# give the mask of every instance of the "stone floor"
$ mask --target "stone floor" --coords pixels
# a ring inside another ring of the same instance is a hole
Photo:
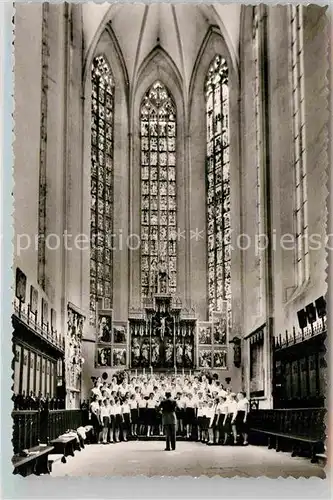
[[[295,457],[291,458],[290,453],[278,452],[262,447],[249,446],[245,447],[224,447],[220,446],[212,447],[194,442],[178,442],[176,451],[164,452],[164,443],[160,441],[131,441],[126,443],[103,445],[89,445],[80,452],[75,452],[75,457],[68,457],[66,465],[58,461],[53,467],[52,476],[136,476],[140,475],[149,476],[198,476],[203,475],[211,477],[215,476],[228,477],[240,476],[245,477],[255,477],[263,475],[273,478],[292,476],[296,478],[301,477],[318,477],[325,478],[324,470],[318,465],[312,464],[308,459]]]

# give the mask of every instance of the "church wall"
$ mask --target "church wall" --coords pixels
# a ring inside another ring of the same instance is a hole
[[[268,134],[270,206],[272,249],[272,264],[267,269],[272,281],[272,336],[284,335],[287,329],[291,335],[293,326],[299,331],[297,312],[326,292],[325,273],[325,250],[323,246],[310,249],[310,280],[301,287],[297,287],[294,249],[282,248],[280,241],[284,236],[295,234],[294,219],[295,187],[293,159],[290,50],[288,9],[282,5],[267,8],[267,48],[268,52],[267,67],[267,95],[269,136]],[[304,8],[305,117],[306,121],[308,222],[310,238],[314,233],[323,243],[325,235],[326,202],[325,171],[327,167],[327,118],[326,103],[327,40],[324,9],[314,6]],[[256,208],[256,178],[255,165],[256,143],[254,126],[254,70],[251,21],[252,17],[251,7],[245,7],[244,12],[244,25],[241,46],[241,63],[242,181],[242,231],[254,239],[256,232],[255,222]],[[268,288],[263,305],[262,314],[258,314],[258,269],[255,255],[252,248],[243,252],[243,264],[242,271],[244,315],[244,337],[248,336],[265,321],[265,314],[269,315]],[[245,339],[243,357],[243,379],[245,388],[249,387],[249,346]],[[271,404],[270,393],[272,388],[267,385],[267,399],[260,401],[260,408]],[[272,370],[270,355],[268,351],[265,360],[268,377]]]
[[[254,90],[255,80],[254,55],[252,33],[252,7],[244,7],[244,15],[243,36],[241,50],[241,163],[241,195],[240,203],[242,207],[242,221],[241,234],[246,235],[239,242],[243,249],[242,253],[243,295],[243,334],[246,336],[262,324],[265,320],[265,312],[263,304],[259,305],[259,260],[255,250],[255,239],[257,235],[257,204],[256,139]]]
[[[42,11],[41,5],[36,4],[29,6],[19,4],[16,9],[15,20],[17,28],[15,36],[15,106],[14,115],[15,125],[14,132],[15,136],[14,147],[14,168],[15,182],[13,191],[15,202],[14,210],[15,244],[14,266],[19,266],[28,276],[28,281],[35,286],[37,285],[37,255],[34,241],[38,231],[38,218],[39,155],[40,137],[40,112],[41,90],[41,55]],[[18,246],[21,242],[21,248],[26,245],[27,249],[19,251]],[[26,57],[26,50],[30,51],[31,57]],[[28,245],[29,238],[33,244]],[[34,33],[33,38],[30,33]]]
[[[241,25],[242,37],[240,47],[240,85],[241,91],[240,104],[241,166],[241,196],[240,200],[241,210],[241,227],[238,243],[241,248],[242,260],[241,266],[242,282],[242,325],[241,332],[243,339],[241,346],[242,350],[242,388],[250,394],[250,345],[249,336],[267,323],[266,271],[267,261],[267,251],[259,249],[259,243],[263,245],[265,241],[258,239],[258,175],[257,168],[260,164],[260,201],[261,233],[267,233],[266,198],[266,174],[268,166],[265,155],[264,128],[264,101],[260,100],[260,122],[256,123],[255,108],[256,104],[255,95],[256,75],[255,56],[253,38],[253,6],[243,6]],[[261,407],[266,407],[270,405],[269,398],[270,393],[269,380],[270,359],[269,348],[269,335],[266,327],[264,344],[263,385],[264,394],[259,398]],[[264,50],[262,34],[263,21],[259,25],[259,43],[260,51]],[[263,87],[262,59],[260,67],[259,89]],[[262,143],[257,145],[257,129]]]
[[[64,118],[65,114],[64,101],[64,91],[66,83],[64,77],[65,53],[64,47],[65,39],[64,5],[50,5],[48,24],[49,61],[48,66],[48,99],[47,122],[47,163],[46,182],[47,186],[46,221],[47,232],[50,236],[45,255],[46,261],[46,292],[49,299],[53,304],[59,316],[61,312],[62,280],[58,278],[62,276],[63,248],[62,244],[63,220],[61,208],[63,204],[64,140]]]
[[[294,259],[294,251],[285,250],[277,243],[273,259],[274,293],[274,335],[283,334],[287,330],[291,333],[293,326],[299,331],[297,312],[326,292],[325,276],[325,251],[324,247],[326,212],[326,189],[325,185],[327,162],[327,122],[328,116],[327,107],[326,73],[328,69],[327,60],[327,32],[325,28],[325,18],[324,9],[314,6],[304,7],[305,118],[306,127],[308,222],[310,238],[315,235],[316,243],[310,251],[310,280],[301,287],[297,287]],[[292,160],[290,77],[289,38],[285,35],[288,31],[288,10],[278,6],[270,8],[269,15],[270,78],[271,110],[271,155],[273,228],[276,232],[277,241],[285,234],[295,234],[293,211],[294,207],[294,182]]]
[[[46,23],[46,41],[48,48],[45,71],[47,75],[46,150],[46,228],[45,263],[45,291],[38,283],[37,269],[38,259],[38,244],[39,182],[41,135],[42,63],[42,6],[37,4],[27,6],[19,4],[16,9],[15,20],[17,31],[15,38],[15,139],[14,147],[15,161],[14,165],[15,185],[14,189],[15,205],[14,221],[15,225],[16,241],[21,237],[21,246],[31,242],[26,250],[15,251],[14,268],[18,266],[27,276],[27,288],[26,305],[30,300],[30,284],[39,291],[38,310],[38,321],[41,317],[41,297],[45,298],[49,305],[48,321],[50,322],[50,307],[54,308],[57,314],[55,327],[59,333],[62,329],[61,318],[62,235],[62,196],[63,154],[62,143],[64,111],[63,107],[64,71],[64,40],[63,5],[50,5]],[[25,57],[28,51],[29,58]]]
[[[64,298],[65,306],[69,302],[75,305],[88,318],[88,314],[84,300],[84,289],[83,285],[84,265],[83,259],[85,248],[90,248],[89,243],[84,242],[85,238],[90,238],[90,232],[83,227],[84,214],[83,210],[87,199],[84,195],[83,187],[85,182],[85,173],[83,167],[83,110],[82,87],[82,30],[79,5],[69,5],[69,30],[67,37],[66,91],[65,95],[66,115],[66,131],[65,146],[66,150],[65,161],[65,174],[64,225],[68,235],[68,246],[64,249],[66,262],[65,269],[65,294]]]

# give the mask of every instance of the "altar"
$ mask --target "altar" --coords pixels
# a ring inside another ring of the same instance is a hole
[[[149,287],[149,294],[142,299],[141,307],[136,308],[130,307],[127,320],[120,320],[113,318],[113,310],[97,306],[95,368],[127,369],[134,370],[175,371],[179,370],[184,371],[208,369],[219,369],[226,370],[228,366],[228,312],[226,302],[222,303],[223,309],[218,312],[214,312],[208,321],[199,320],[194,308],[190,306],[174,293],[170,291],[168,284],[169,278],[162,264],[156,268],[156,274]]]
[[[140,311],[131,311],[129,317],[130,351],[130,357],[129,364],[132,369],[143,368],[151,368],[155,370],[180,369],[194,369],[196,362],[195,356],[196,348],[196,319],[194,310],[184,309],[180,300],[167,293],[156,293],[151,298],[144,301],[144,308]]]

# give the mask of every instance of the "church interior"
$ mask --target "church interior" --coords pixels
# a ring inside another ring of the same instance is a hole
[[[15,18],[14,123],[14,224],[13,397],[15,471],[27,466],[19,452],[56,439],[64,432],[86,424],[84,409],[90,404],[92,387],[99,381],[107,386],[113,379],[208,380],[229,393],[245,392],[253,417],[250,423],[255,445],[276,442],[275,449],[309,448],[313,463],[325,458],[324,442],[326,303],[326,231],[327,213],[329,22],[325,8],[314,5],[165,4],[51,3],[16,4]],[[278,433],[284,443],[278,446]]]

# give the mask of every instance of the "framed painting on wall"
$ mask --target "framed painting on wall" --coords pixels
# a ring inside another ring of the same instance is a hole
[[[52,332],[56,332],[56,313],[55,309],[51,308],[51,330]]]
[[[26,290],[27,280],[26,276],[21,269],[17,268],[16,269],[16,281],[15,294],[18,299],[22,302],[24,303],[26,298]]]
[[[38,396],[40,391],[41,370],[41,356],[37,354],[36,357],[36,375],[35,392],[36,396]]]
[[[112,328],[113,324],[112,317],[113,313],[112,310],[98,310],[97,333],[97,341],[100,343],[111,343],[112,339]]]
[[[127,359],[127,355],[126,348],[113,348],[113,367],[126,367]]]
[[[249,339],[250,368],[250,397],[261,397],[265,395],[265,368],[264,364],[265,360],[264,353],[264,343],[265,329],[261,328],[254,333]]]
[[[127,344],[127,322],[113,321],[113,343],[116,344]]]
[[[202,368],[211,368],[212,366],[212,351],[208,349],[203,349],[199,350],[199,367]]]
[[[204,345],[208,345],[212,344],[212,326],[211,322],[199,322],[198,327],[198,344]]]
[[[41,392],[44,397],[46,394],[46,375],[45,377],[46,371],[46,360],[43,356],[41,362]]]
[[[111,347],[104,347],[98,346],[97,350],[96,363],[96,367],[111,367]]]
[[[14,370],[14,386],[13,390],[14,394],[18,394],[20,389],[19,387],[20,383],[20,379],[21,359],[21,351],[22,349],[20,345],[16,344],[14,348],[15,356],[14,361],[15,359]]]
[[[31,285],[30,290],[30,312],[36,316],[37,316],[38,308],[38,290]]]
[[[48,322],[48,303],[45,298],[42,298],[42,316],[41,320],[42,326],[47,326]]]
[[[214,311],[212,314],[212,318],[213,340],[214,344],[221,345],[227,345],[228,339],[228,325],[227,306],[227,302],[223,300],[222,307],[222,312],[218,312]]]
[[[30,366],[29,385],[29,394],[31,391],[35,392],[35,361],[36,355],[34,352],[30,351]]]
[[[23,352],[22,354],[23,358],[22,360],[23,364],[22,369],[21,388],[21,394],[23,394],[27,395],[28,387],[28,362],[29,352],[27,349],[23,348]]]
[[[227,368],[227,350],[225,349],[217,349],[219,350],[214,350],[213,359],[213,364],[214,368],[228,369]]]

